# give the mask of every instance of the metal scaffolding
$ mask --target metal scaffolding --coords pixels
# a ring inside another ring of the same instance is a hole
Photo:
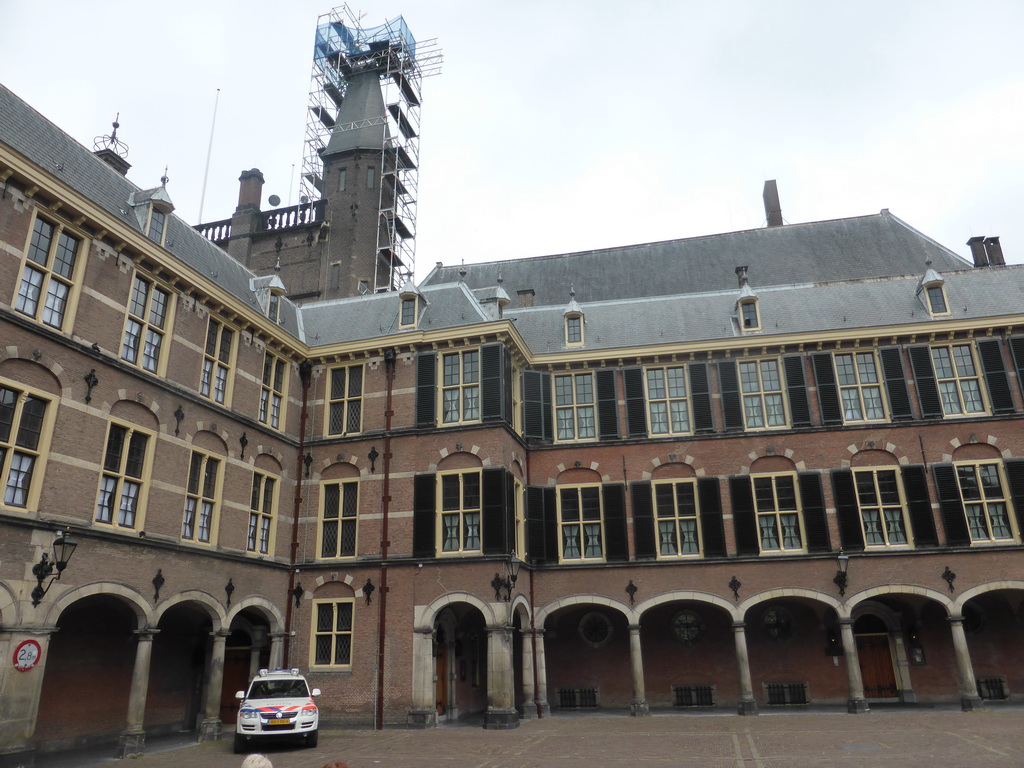
[[[323,161],[321,155],[333,132],[358,129],[371,125],[385,125],[383,145],[380,149],[378,177],[380,181],[374,291],[397,290],[413,278],[415,246],[421,94],[422,78],[440,73],[443,56],[435,40],[416,42],[402,16],[374,28],[364,28],[345,4],[318,18],[314,52],[300,192],[309,201],[320,199],[323,192]],[[351,77],[367,71],[378,71],[386,113],[351,124],[338,124],[336,120]]]

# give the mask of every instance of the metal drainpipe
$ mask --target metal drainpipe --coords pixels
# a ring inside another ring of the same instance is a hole
[[[531,563],[529,572],[530,586],[530,609],[529,613],[531,633],[530,639],[532,650],[532,666],[534,689],[534,702],[537,712],[538,719],[542,719],[542,703],[539,697],[539,680],[535,615],[534,574],[534,569]],[[527,448],[526,455],[526,487],[530,488],[530,474],[531,452]]]
[[[290,668],[290,654],[293,614],[293,595],[296,579],[296,565],[299,542],[299,523],[303,493],[303,477],[307,413],[308,409],[308,395],[313,365],[305,359],[299,366],[299,373],[302,384],[302,394],[298,449],[296,463],[296,484],[293,513],[292,538],[290,549],[290,567],[288,589],[286,604],[285,633],[283,652],[284,668]]]
[[[383,730],[383,718],[384,694],[386,622],[387,596],[389,591],[387,566],[388,548],[390,544],[388,530],[390,500],[390,467],[392,456],[391,432],[393,411],[392,406],[393,388],[396,364],[396,353],[394,349],[386,349],[384,355],[386,383],[385,424],[383,442],[383,457],[382,470],[383,476],[382,499],[381,555],[378,608],[379,613],[378,626],[377,693],[375,730]]]

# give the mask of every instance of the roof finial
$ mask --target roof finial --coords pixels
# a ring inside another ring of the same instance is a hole
[[[165,166],[165,170],[164,174],[160,179],[162,187],[166,188],[167,183],[169,182],[169,178],[167,174],[168,170],[168,166]]]
[[[460,281],[464,281],[464,279],[467,273],[464,262],[464,259],[460,268],[459,273],[460,277]]]
[[[497,279],[497,285],[500,287],[503,283],[503,279],[501,270],[500,267],[498,272]]]
[[[576,293],[574,289],[574,286],[571,282],[570,287],[569,295],[571,301],[575,299]]]
[[[125,158],[128,152],[128,146],[117,138],[117,130],[120,126],[119,119],[119,112],[112,124],[113,131],[110,135],[99,136],[94,138],[94,151],[99,151],[105,149],[109,150],[119,157]]]

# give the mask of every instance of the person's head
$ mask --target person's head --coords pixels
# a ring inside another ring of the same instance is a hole
[[[323,766],[323,768],[348,768],[347,764],[341,761],[334,761]]]
[[[250,754],[242,763],[241,768],[273,768],[271,761],[265,756],[261,754]]]

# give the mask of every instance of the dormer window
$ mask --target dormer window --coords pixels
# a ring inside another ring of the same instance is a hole
[[[166,214],[154,207],[151,207],[149,221],[147,231],[147,236],[156,243],[162,244],[166,220]]]
[[[272,291],[269,296],[267,314],[269,319],[275,323],[279,321],[280,299],[280,294]]]
[[[583,318],[581,314],[573,314],[565,317],[565,340],[567,345],[581,345],[583,342]]]
[[[918,286],[917,291],[918,298],[932,316],[949,315],[949,305],[945,290],[945,285],[942,276],[932,268],[930,260],[926,262],[927,269]]]
[[[416,326],[417,304],[416,296],[401,299],[401,312],[399,325],[403,328],[412,327]]]
[[[740,314],[743,330],[747,330],[751,331],[760,329],[760,322],[757,299],[753,299],[745,301],[740,304]]]

